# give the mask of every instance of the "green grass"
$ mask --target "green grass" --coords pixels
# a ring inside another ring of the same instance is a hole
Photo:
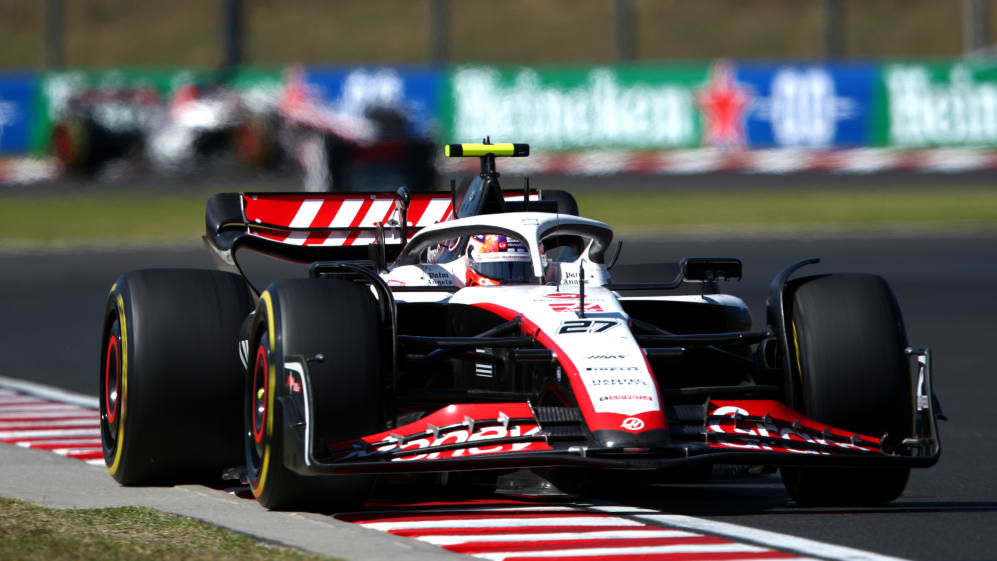
[[[44,508],[24,502],[0,498],[0,561],[15,560],[83,561],[148,560],[164,561],[185,560],[223,561],[320,560],[329,558],[260,542],[250,537],[225,530],[188,518],[167,514],[150,509],[129,507],[87,510],[64,510]]]
[[[82,194],[62,197],[40,196],[10,197],[0,198],[0,244],[39,243],[65,244],[90,243],[118,243],[133,244],[182,241],[196,242],[204,232],[204,210],[208,195],[159,195]]]
[[[671,192],[621,195],[608,191],[599,193],[591,192],[577,196],[583,215],[606,222],[622,233],[699,231],[708,232],[782,232],[789,231],[900,230],[917,231],[997,228],[997,191],[974,188],[954,188],[862,191],[850,188],[791,191],[716,192],[693,194]]]
[[[742,232],[874,231],[879,230],[923,231],[997,228],[997,189],[940,187],[928,188],[864,191],[853,188],[843,189],[771,190],[688,192],[585,190],[576,194],[583,215],[605,221],[622,234],[696,232],[731,234]],[[65,197],[9,196],[0,198],[0,246],[32,245],[133,244],[172,242],[196,243],[204,232],[204,209],[207,193],[176,195],[134,195],[92,193]]]

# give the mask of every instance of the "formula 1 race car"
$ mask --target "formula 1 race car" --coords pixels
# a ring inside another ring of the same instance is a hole
[[[109,473],[123,485],[219,480],[223,472],[242,478],[265,508],[351,509],[363,505],[378,475],[485,470],[505,474],[528,468],[557,484],[559,474],[584,474],[589,478],[662,477],[695,466],[725,465],[779,467],[790,495],[800,504],[881,504],[900,496],[912,467],[931,467],[939,458],[929,350],[908,348],[900,308],[883,278],[865,273],[790,277],[814,258],[789,265],[771,281],[766,328],[752,329],[750,312],[740,298],[718,292],[718,282],[741,277],[742,263],[734,258],[685,258],[673,278],[634,281],[642,266],[606,266],[614,233],[606,224],[577,216],[575,200],[566,192],[502,191],[495,157],[529,155],[527,144],[447,145],[448,157],[480,157],[481,175],[449,192],[215,194],[206,204],[207,247],[223,271],[160,269],[126,272],[112,287],[104,315],[100,385],[102,441]],[[244,276],[237,256],[243,249],[309,265],[307,278],[288,278],[259,289]]]

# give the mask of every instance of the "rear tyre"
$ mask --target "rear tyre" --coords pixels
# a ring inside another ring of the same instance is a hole
[[[307,358],[322,354],[325,360],[309,362],[315,443],[313,451],[320,459],[328,444],[344,442],[383,430],[379,375],[381,355],[379,310],[369,290],[357,283],[327,279],[292,279],[274,283],[261,295],[255,316],[251,339],[251,360],[245,386],[245,457],[252,491],[262,505],[273,510],[295,509],[334,512],[360,509],[372,490],[376,477],[368,475],[302,476],[285,465],[290,428],[284,422],[282,398],[291,396],[291,388],[287,387],[284,357],[296,354]]]
[[[791,285],[791,321],[788,335],[800,382],[797,408],[809,417],[828,425],[872,436],[887,434],[889,443],[896,446],[910,432],[911,406],[911,385],[908,362],[904,352],[907,340],[900,309],[885,279],[874,275],[844,274],[801,278]],[[889,502],[900,496],[908,480],[909,468],[806,468],[781,468],[783,481],[791,497],[801,505],[875,505]]]
[[[153,269],[128,272],[120,277],[112,287],[105,309],[100,366],[100,425],[105,462],[111,475],[123,485],[164,484],[219,480],[224,469],[241,465],[240,424],[242,369],[238,355],[238,331],[241,322],[251,309],[251,301],[245,282],[236,275],[216,271],[187,269]]]

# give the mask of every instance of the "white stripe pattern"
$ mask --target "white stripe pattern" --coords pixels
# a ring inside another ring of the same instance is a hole
[[[300,206],[290,224],[290,228],[306,228],[311,227],[312,222],[322,206],[324,201],[320,199],[305,199]]]
[[[363,204],[363,200],[359,199],[348,199],[342,203],[335,216],[328,226],[336,228],[343,227],[349,227],[357,215]]]
[[[16,427],[31,430],[34,428],[75,427],[88,426],[99,427],[99,419],[94,414],[89,419],[59,419],[55,418],[51,419],[32,421],[22,421],[0,422],[0,431],[9,430]]]
[[[474,556],[497,561],[502,561],[508,557],[525,558],[591,557],[599,557],[613,555],[641,555],[695,553],[725,553],[748,552],[753,553],[766,551],[766,548],[752,545],[731,542],[723,544],[686,544],[655,546],[646,546],[611,548],[587,548],[535,551],[524,552],[518,551],[487,553],[479,553]]]
[[[364,527],[403,535],[459,553],[495,561],[518,559],[600,558],[608,556],[665,561],[690,555],[710,560],[715,553],[731,561],[740,559],[816,561],[817,557],[838,561],[902,561],[887,556],[775,533],[685,516],[666,515],[657,510],[613,504],[556,505],[562,515],[537,516],[538,509],[545,506],[524,502],[500,505],[444,504],[424,508],[369,511],[350,517]],[[501,515],[487,518],[474,518],[478,515],[497,512]],[[439,520],[420,519],[429,516]]]
[[[0,431],[0,439],[25,438],[60,437],[73,436],[90,436],[95,434],[99,434],[99,428],[82,429],[63,429],[41,430],[28,430]]]
[[[0,377],[0,392],[0,401],[7,404],[0,407],[0,440],[24,448],[36,448],[64,456],[78,458],[92,465],[104,465],[99,416],[97,410],[98,399],[38,384]]]
[[[566,525],[591,527],[606,526],[644,526],[641,522],[596,515],[591,516],[519,518],[514,517],[504,518],[462,519],[458,517],[444,520],[416,520],[393,522],[360,523],[365,527],[382,531],[445,528],[492,528],[562,526]]]
[[[434,224],[441,221],[445,218],[448,208],[451,202],[449,199],[432,199],[429,203],[425,211],[419,219],[415,226],[420,228],[426,226]]]
[[[700,534],[677,530],[665,529],[657,530],[621,530],[578,532],[497,534],[455,535],[436,535],[420,536],[418,540],[437,545],[453,545],[469,543],[490,542],[528,542],[578,540],[607,539],[660,538],[694,537]]]

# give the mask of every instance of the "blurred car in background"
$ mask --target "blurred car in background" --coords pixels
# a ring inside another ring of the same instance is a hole
[[[85,89],[71,95],[59,110],[60,115],[51,132],[54,155],[66,173],[78,176],[93,176],[110,160],[139,155],[145,143],[145,134],[160,111],[161,102],[159,94],[152,88],[123,88],[114,89],[100,88]]]
[[[382,190],[387,187],[406,186],[412,192],[432,190],[436,181],[435,141],[427,135],[418,133],[402,108],[387,99],[361,96],[352,103],[335,105],[324,102],[307,84],[303,71],[296,69],[287,76],[279,111],[281,123],[281,142],[286,153],[298,163],[303,172],[305,190],[348,192]]]
[[[52,130],[52,144],[55,156],[68,175],[91,177],[102,172],[112,161],[124,161],[160,174],[181,175],[198,171],[211,161],[222,158],[236,159],[260,168],[272,168],[281,160],[276,125],[277,101],[248,96],[227,85],[223,75],[206,84],[186,83],[166,97],[150,87],[87,88],[74,92],[57,108],[58,116]]]

